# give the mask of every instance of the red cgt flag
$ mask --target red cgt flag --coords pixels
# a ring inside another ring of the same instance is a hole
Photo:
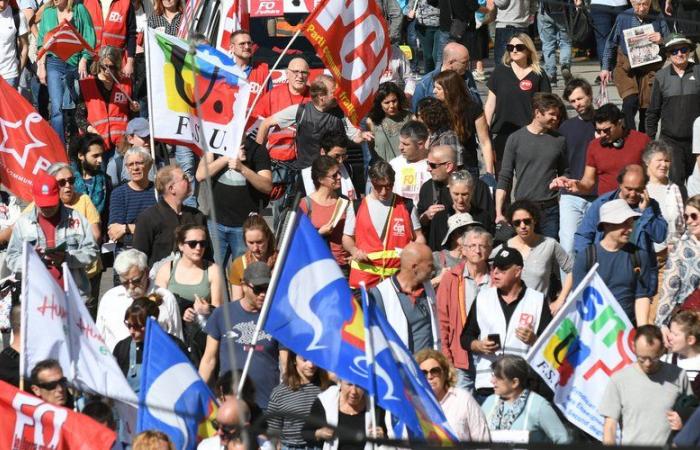
[[[337,84],[336,94],[339,104],[353,124],[358,125],[360,121],[371,109],[374,94],[378,89],[380,78],[389,63],[390,45],[386,23],[376,1],[368,0],[354,0],[348,5],[348,0],[328,0],[320,3],[309,16],[304,24],[304,34],[314,46],[319,57],[334,76]]]
[[[0,77],[0,180],[13,194],[22,199],[28,201],[32,201],[32,179],[40,170],[44,170],[54,162],[68,162],[66,152],[63,144],[54,130],[19,93]]]
[[[43,45],[36,56],[38,60],[49,50],[65,62],[76,53],[86,49],[93,53],[93,48],[87,43],[79,32],[71,23],[64,19],[62,23],[51,31],[45,36]]]
[[[91,418],[66,408],[49,404],[34,396],[22,391],[7,383],[0,381],[0,446],[0,450],[19,449],[76,450],[106,450],[110,449],[116,438],[115,432],[97,422]]]

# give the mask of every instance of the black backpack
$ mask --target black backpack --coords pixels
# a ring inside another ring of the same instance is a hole
[[[593,266],[597,260],[597,248],[595,244],[591,244],[586,247],[585,252],[586,263],[585,268],[587,273]],[[633,270],[635,277],[638,277],[641,271],[641,258],[639,253],[640,249],[635,246],[632,252],[631,250],[631,259]],[[629,246],[626,250],[629,251]]]

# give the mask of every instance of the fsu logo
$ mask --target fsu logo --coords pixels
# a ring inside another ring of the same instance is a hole
[[[528,91],[532,89],[533,85],[531,81],[527,79],[520,81],[519,85],[520,89],[524,91]]]
[[[403,218],[396,218],[393,220],[392,231],[395,236],[405,236],[406,232],[406,229],[405,224]]]

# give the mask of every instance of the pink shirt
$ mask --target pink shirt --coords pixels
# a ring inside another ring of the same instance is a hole
[[[462,441],[490,442],[490,435],[488,425],[485,417],[479,405],[469,392],[461,388],[451,387],[440,402],[441,406],[450,426],[457,436]]]

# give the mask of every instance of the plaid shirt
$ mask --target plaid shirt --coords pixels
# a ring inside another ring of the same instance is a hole
[[[157,30],[162,31],[169,35],[177,36],[180,25],[182,18],[182,14],[178,12],[171,22],[167,22],[169,21],[164,16],[153,13],[148,17],[147,22],[149,27]]]

